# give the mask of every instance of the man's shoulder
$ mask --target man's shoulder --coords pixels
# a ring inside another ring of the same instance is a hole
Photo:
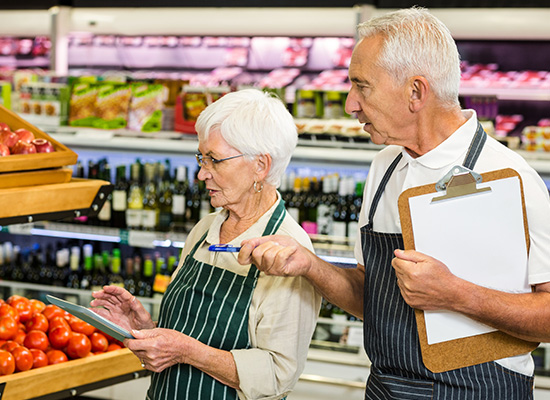
[[[376,166],[383,168],[389,166],[394,160],[398,155],[402,153],[402,147],[395,145],[389,145],[380,150],[374,157],[372,163],[373,167]]]

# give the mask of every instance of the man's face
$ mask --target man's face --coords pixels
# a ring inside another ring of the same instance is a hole
[[[390,75],[376,63],[382,47],[383,42],[381,36],[374,36],[361,40],[355,47],[351,60],[349,70],[349,76],[352,86],[346,101],[346,113],[355,114],[360,122],[365,124],[363,129],[371,135],[371,140],[376,144],[391,144],[406,145],[408,141],[406,128],[411,126],[409,107],[409,95],[406,85],[398,86]]]

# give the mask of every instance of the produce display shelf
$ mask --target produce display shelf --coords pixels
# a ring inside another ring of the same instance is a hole
[[[63,399],[76,396],[87,391],[93,390],[129,380],[140,378],[149,374],[149,371],[143,369],[138,358],[127,349],[122,349],[53,365],[0,377],[0,400],[49,399]]]
[[[94,216],[98,213],[113,189],[113,185],[106,181],[72,178],[69,182],[0,189],[0,225],[16,224],[47,220],[55,220],[85,216]]]
[[[14,154],[0,158],[0,172],[26,171],[33,170],[38,170],[48,168],[64,167],[70,165],[74,165],[77,161],[78,155],[73,151],[63,144],[20,117],[15,113],[0,105],[0,121],[8,124],[12,131],[20,129],[25,129],[30,131],[34,134],[35,138],[41,138],[49,140],[53,146],[55,151],[48,153],[24,154]]]

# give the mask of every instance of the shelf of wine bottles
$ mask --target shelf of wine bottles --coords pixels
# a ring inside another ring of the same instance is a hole
[[[178,262],[179,253],[166,249],[146,251],[128,246],[121,246],[117,244],[74,239],[52,240],[52,238],[42,238],[0,233],[0,282],[4,283],[41,285],[56,291],[76,290],[71,295],[76,296],[78,292],[87,293],[100,289],[105,285],[117,285],[125,288],[133,295],[144,298],[160,299],[170,281],[170,277]],[[159,302],[149,302],[152,311],[156,311]]]
[[[114,186],[113,193],[95,218],[82,217],[62,222],[73,224],[71,231],[84,230],[92,235],[96,227],[104,227],[102,234],[111,235],[115,241],[148,247],[174,243],[178,246],[185,240],[185,235],[197,221],[214,210],[210,203],[210,198],[203,182],[197,179],[198,168],[190,172],[185,164],[172,167],[169,158],[163,162],[142,162],[139,158],[129,165],[118,165],[113,169],[106,158],[97,161],[91,160],[86,167],[77,163],[75,176],[110,180]],[[364,176],[343,175],[331,172],[321,175],[299,173],[290,169],[283,177],[279,190],[289,213],[310,235],[316,246],[322,253],[349,256],[353,251],[362,199]]]

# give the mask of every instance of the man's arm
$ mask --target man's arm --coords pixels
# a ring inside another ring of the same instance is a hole
[[[537,342],[550,342],[550,282],[541,284],[535,286],[535,292],[521,294],[504,292],[483,287],[462,279],[452,274],[444,264],[419,252],[396,250],[394,259],[392,264],[395,270],[401,292],[405,300],[411,307],[426,310],[448,310],[461,313],[471,318],[521,339]]]
[[[363,310],[364,275],[365,271],[362,265],[348,269],[339,268],[321,259],[290,237],[286,236],[267,236],[259,238],[251,239],[242,242],[238,259],[241,264],[254,263],[260,270],[269,275],[284,276],[305,276],[324,298],[353,315],[362,318]]]

